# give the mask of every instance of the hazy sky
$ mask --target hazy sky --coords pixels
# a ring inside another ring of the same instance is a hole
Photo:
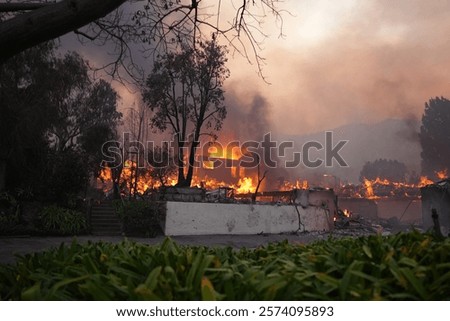
[[[341,138],[351,140],[345,150],[346,160],[351,166],[341,173],[338,168],[315,170],[335,174],[350,180],[357,181],[363,163],[382,157],[404,161],[410,170],[420,171],[420,147],[416,133],[426,101],[437,96],[450,97],[450,0],[369,0],[365,1],[347,0],[286,0],[280,4],[280,8],[291,12],[283,14],[283,28],[284,38],[279,38],[280,26],[269,13],[261,28],[268,36],[260,54],[267,59],[263,71],[269,86],[258,74],[258,68],[237,55],[230,55],[228,66],[232,74],[225,84],[228,115],[218,139],[223,143],[235,139],[247,139],[260,140],[263,134],[271,131],[274,137],[280,139],[294,139],[300,135],[316,133],[355,123],[371,124],[382,123],[382,133],[357,132]],[[108,60],[106,47],[82,47],[69,36],[64,42],[67,48],[79,51],[94,64],[98,65]],[[133,94],[116,84],[116,88],[122,97],[121,108],[125,109],[139,99],[139,94]],[[239,4],[240,0],[222,1],[221,23],[226,23],[235,11],[232,7]],[[218,2],[214,0],[203,0],[211,12],[216,12]],[[401,119],[405,121],[381,123],[390,118]],[[386,125],[399,124],[398,132]],[[378,135],[384,136],[380,140],[368,141]],[[140,60],[151,67],[152,61]],[[361,140],[362,135],[367,138],[367,142]],[[361,131],[363,126],[353,126]]]
[[[278,38],[279,29],[269,14],[263,27],[264,32],[269,35],[264,44],[264,49],[260,54],[266,58],[264,74],[270,84],[266,84],[257,74],[257,68],[238,56],[228,58],[231,76],[226,83],[227,93],[231,107],[240,109],[240,113],[254,109],[253,102],[256,96],[264,100],[267,123],[272,131],[282,134],[305,134],[333,128],[354,122],[373,123],[389,118],[420,118],[426,101],[432,97],[441,96],[450,97],[450,20],[448,16],[450,9],[450,0],[397,0],[393,1],[381,0],[366,1],[344,0],[287,0],[279,6],[292,14],[283,14],[285,39]],[[102,61],[105,50],[80,48],[93,63]],[[123,105],[128,107],[135,98],[132,94],[116,86],[123,98]]]
[[[254,68],[239,62],[230,61],[232,76],[228,84],[238,93],[242,87],[242,93],[256,91],[266,98],[271,110],[270,114],[274,127],[278,132],[294,134],[315,132],[354,122],[376,122],[388,118],[421,117],[425,102],[432,97],[450,95],[450,20],[448,16],[450,9],[450,1],[435,0],[428,2],[418,0],[374,1],[343,0],[339,1],[312,0],[286,1],[285,7],[295,16],[285,15],[285,39],[276,39],[276,29],[271,33],[274,37],[267,40],[263,54],[267,57],[267,65],[263,71],[272,85],[268,86],[255,76]]]

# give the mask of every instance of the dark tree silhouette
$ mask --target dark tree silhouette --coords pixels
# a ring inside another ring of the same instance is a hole
[[[407,169],[405,164],[396,160],[378,159],[373,162],[366,162],[361,171],[360,176],[361,183],[364,179],[375,180],[376,178],[385,179],[396,182],[404,182],[406,178]]]
[[[46,162],[45,157],[47,150],[47,143],[45,137],[46,130],[51,125],[54,114],[46,86],[52,73],[51,68],[54,45],[50,43],[45,43],[17,55],[4,64],[0,66],[0,191],[8,187],[13,188],[19,187],[21,182],[28,180],[29,182],[41,180],[43,173],[35,170]]]
[[[143,96],[144,100],[152,111],[151,126],[163,132],[169,129],[174,136],[177,146],[178,186],[190,186],[192,179],[195,162],[195,154],[200,142],[200,136],[204,134],[213,135],[213,130],[220,130],[223,121],[226,116],[226,109],[223,103],[224,99],[223,82],[229,75],[229,71],[225,66],[226,60],[226,50],[224,46],[220,46],[213,40],[198,44],[196,49],[186,48],[179,53],[170,53],[155,62],[153,70],[147,80]],[[189,154],[184,150],[189,147]],[[184,157],[188,157],[187,165]],[[205,133],[205,129],[211,131]]]
[[[118,121],[122,118],[122,114],[116,111],[118,95],[111,85],[104,80],[92,81],[88,74],[88,62],[76,53],[72,52],[66,54],[62,59],[56,59],[53,63],[53,68],[52,76],[47,84],[47,92],[51,99],[51,104],[55,113],[55,118],[52,125],[48,130],[48,135],[53,143],[53,147],[59,151],[73,148],[79,146],[78,138],[82,135],[89,135],[88,130],[91,135],[97,126],[110,128],[114,131]]]
[[[422,156],[422,174],[431,177],[435,177],[436,172],[450,169],[450,101],[443,97],[436,97],[425,104],[425,109],[422,118],[422,124],[419,136],[422,149],[421,158]]]
[[[105,140],[113,138],[121,114],[116,111],[117,103],[117,95],[109,83],[103,80],[93,82],[87,74],[87,63],[77,54],[69,53],[63,58],[55,57],[53,44],[46,43],[25,51],[15,56],[0,66],[0,189],[14,190],[19,188],[29,190],[51,198],[64,198],[67,193],[85,187],[86,179],[89,173],[99,173],[101,145]],[[66,177],[68,172],[74,177]],[[61,188],[66,183],[71,186]]]

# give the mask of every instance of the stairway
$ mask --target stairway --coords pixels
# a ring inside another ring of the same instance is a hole
[[[113,236],[122,234],[122,225],[116,213],[111,201],[102,201],[101,203],[92,205],[91,210],[91,217],[90,221],[91,225],[91,231],[93,235],[104,235]]]

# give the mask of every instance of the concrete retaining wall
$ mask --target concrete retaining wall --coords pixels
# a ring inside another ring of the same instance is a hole
[[[369,199],[361,198],[339,198],[338,203],[341,210],[347,209],[356,217],[362,217],[366,219],[374,220],[378,219],[377,205],[375,201]]]
[[[287,205],[238,204],[210,203],[184,202],[174,202],[168,201],[165,220],[163,228],[166,235],[197,235],[250,234],[267,233],[271,234],[295,232],[298,231],[328,231],[333,229],[333,210],[329,208],[316,206],[309,206],[305,208],[301,206]]]
[[[378,211],[378,217],[384,219],[388,219],[394,217],[398,219],[403,223],[415,223],[422,224],[421,201],[420,199],[398,199],[392,198],[390,199],[382,199],[376,200]]]
[[[403,223],[422,223],[421,204],[421,199],[399,198],[385,198],[373,200],[361,198],[339,198],[339,208],[343,210],[346,209],[351,211],[356,216],[364,217],[364,218],[372,220],[398,218]]]

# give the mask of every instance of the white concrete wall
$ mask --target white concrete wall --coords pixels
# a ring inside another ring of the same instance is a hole
[[[300,227],[300,231],[327,231],[333,228],[333,212],[326,208],[311,206],[304,208],[300,206],[288,205],[233,204],[215,203],[173,202],[168,201],[166,215],[164,231],[166,235],[189,235],[252,234],[265,233],[274,234],[281,233],[296,232]],[[299,222],[297,210],[300,214],[301,225]]]

